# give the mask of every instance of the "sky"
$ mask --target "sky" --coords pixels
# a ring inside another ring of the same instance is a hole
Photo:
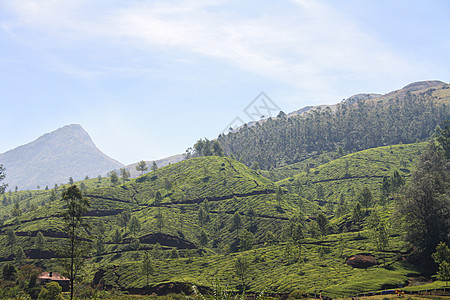
[[[248,122],[257,117],[248,109],[262,109],[264,103],[288,113],[308,105],[334,104],[357,93],[387,93],[416,81],[429,80],[450,82],[450,1],[378,0],[342,0],[338,1],[306,0],[279,1],[199,0],[174,1],[64,0],[1,0],[0,5],[0,154],[32,141],[44,134],[69,124],[80,124],[103,152],[124,164],[163,158],[183,152],[201,138],[213,139],[237,121]],[[268,110],[265,115],[276,115],[275,110]]]

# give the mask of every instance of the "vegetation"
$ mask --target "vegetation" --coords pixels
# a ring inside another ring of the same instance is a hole
[[[218,141],[200,140],[186,154],[186,160],[160,168],[152,164],[151,172],[144,174],[148,167],[144,161],[138,164],[141,177],[130,180],[128,170],[118,172],[112,171],[109,177],[86,178],[80,182],[32,191],[9,191],[1,196],[0,217],[0,264],[1,268],[0,297],[58,298],[63,294],[56,285],[36,286],[36,277],[42,270],[59,272],[71,279],[71,296],[83,298],[109,298],[126,299],[124,293],[148,293],[191,292],[190,286],[197,285],[193,298],[203,297],[203,289],[227,297],[241,294],[242,290],[253,293],[265,292],[299,295],[322,292],[325,296],[342,297],[406,285],[410,277],[433,271],[439,280],[433,286],[443,286],[448,278],[449,206],[448,199],[448,124],[442,124],[429,142],[415,142],[429,137],[429,128],[449,113],[429,95],[415,93],[397,101],[374,103],[341,104],[335,111],[317,111],[300,117],[280,118],[221,137]],[[371,257],[371,265],[355,264],[353,257]],[[382,121],[399,127],[388,131],[379,126],[376,115]],[[354,139],[360,133],[360,139],[353,140],[333,130],[335,125]],[[245,163],[224,156],[222,148]],[[266,130],[267,138],[276,137],[269,146],[261,130]],[[402,127],[411,115],[416,115],[406,129]],[[57,249],[65,249],[64,255],[58,255]],[[417,261],[427,262],[427,269]],[[320,138],[312,141],[314,133]]]
[[[449,115],[449,110],[448,106],[437,101],[437,97],[428,91],[417,94],[407,93],[404,97],[377,102],[367,101],[361,101],[351,104],[345,102],[338,104],[335,108],[315,109],[302,115],[285,118],[270,118],[265,122],[258,122],[252,127],[245,125],[238,131],[220,135],[218,140],[226,155],[235,157],[249,167],[255,161],[260,168],[266,170],[291,164],[297,163],[325,152],[333,152],[338,151],[348,153],[381,146],[399,144],[406,144],[425,140],[436,127],[447,119]]]
[[[87,209],[90,205],[88,200],[82,196],[81,192],[75,185],[71,185],[62,195],[62,199],[66,207],[61,214],[61,217],[64,223],[64,232],[68,235],[68,240],[61,250],[61,256],[60,261],[70,281],[70,299],[73,299],[74,287],[74,282],[85,261],[85,256],[88,254],[89,246],[83,238],[84,232],[89,227],[83,216],[87,211]]]

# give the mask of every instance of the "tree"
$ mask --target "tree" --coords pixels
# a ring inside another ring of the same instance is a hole
[[[123,168],[121,168],[120,171],[120,175],[122,179],[124,186],[126,181],[130,176],[130,172],[127,169]]]
[[[355,206],[352,212],[352,218],[353,224],[358,230],[360,227],[364,217],[361,208],[361,204],[358,202]]]
[[[111,183],[114,187],[119,181],[119,178],[117,172],[114,170],[113,170],[108,173],[108,174],[110,178]]]
[[[199,210],[198,211],[198,220],[200,227],[202,227],[208,223],[210,221],[208,213],[200,206]]]
[[[145,161],[141,160],[142,161],[138,162],[135,168],[137,171],[141,172],[141,174],[142,176],[144,172],[148,170],[148,167]]]
[[[11,212],[11,215],[16,218],[20,217],[22,214],[23,213],[21,208],[20,207],[19,202],[15,202],[13,208]]]
[[[367,188],[369,187],[364,187],[362,191],[360,193],[358,197],[358,200],[361,204],[366,210],[366,215],[368,212],[369,207],[373,204],[372,203],[373,197],[371,191]]]
[[[163,197],[162,196],[160,191],[157,191],[155,195],[154,205],[157,206],[159,206],[162,202]]]
[[[438,264],[440,264],[445,261],[450,262],[450,249],[446,244],[445,242],[440,242],[436,248],[436,250],[432,255],[433,260]]]
[[[94,244],[96,252],[96,255],[100,255],[104,253],[105,250],[104,239],[103,235],[99,234],[101,235],[98,235],[95,241],[95,244]]]
[[[117,217],[118,222],[120,226],[125,228],[125,232],[127,229],[127,225],[131,218],[131,214],[126,210],[125,210],[121,212]]]
[[[39,261],[41,257],[41,255],[42,250],[44,250],[46,243],[45,237],[43,235],[39,230],[36,236],[35,247],[39,252]]]
[[[285,227],[283,231],[285,237],[288,242],[293,244],[297,247],[299,255],[301,258],[302,243],[305,237],[305,220],[303,216],[301,215],[297,215],[289,219],[289,221]]]
[[[240,234],[239,237],[239,249],[242,251],[246,251],[251,249],[253,245],[254,239],[254,237],[252,233],[244,229],[243,229]]]
[[[162,213],[161,209],[159,206],[158,211],[156,217],[156,225],[158,228],[159,229],[159,233],[162,233],[162,229],[164,226],[164,217]]]
[[[16,251],[15,256],[15,261],[20,267],[23,263],[23,262],[26,258],[25,254],[22,247],[19,246]]]
[[[57,282],[54,281],[47,283],[41,290],[38,296],[38,299],[55,300],[60,300],[64,299],[64,298],[61,293],[62,292],[62,288]]]
[[[10,228],[6,230],[7,240],[7,245],[9,245],[10,249],[10,254],[12,255],[14,252],[14,248],[16,241],[16,237],[15,233],[13,229]]]
[[[439,265],[439,269],[437,273],[437,276],[438,280],[444,281],[447,282],[446,285],[448,285],[448,280],[449,282],[450,280],[450,263],[449,263],[445,261]]]
[[[83,197],[81,192],[76,185],[71,185],[62,195],[62,200],[65,204],[65,208],[61,214],[64,224],[64,230],[68,237],[61,250],[60,261],[70,281],[70,299],[73,299],[74,287],[74,282],[78,274],[82,267],[89,249],[89,243],[81,237],[84,235],[85,230],[90,227],[83,216],[87,211],[90,206],[89,200]]]
[[[131,220],[130,221],[129,228],[134,237],[136,237],[136,233],[140,231],[141,229],[141,224],[139,220],[136,216],[132,216]]]
[[[5,264],[2,270],[3,279],[9,281],[15,281],[16,279],[17,274],[17,270],[12,264],[8,263],[6,264]]]
[[[440,241],[447,241],[449,236],[450,224],[450,198],[448,197],[449,191],[450,173],[449,162],[445,157],[442,149],[432,140],[428,145],[427,150],[421,155],[416,170],[412,173],[411,180],[405,189],[405,193],[398,201],[398,213],[402,218],[404,227],[406,234],[406,240],[414,246],[414,254],[424,262],[428,261],[432,253]]]
[[[202,249],[203,251],[203,248],[207,245],[208,241],[208,237],[204,230],[202,228],[202,230],[198,238],[199,243],[201,251]]]
[[[155,269],[151,257],[148,252],[145,252],[144,255],[143,259],[141,263],[141,272],[146,276],[146,280],[147,288],[149,285],[149,276],[153,273]]]
[[[239,237],[239,231],[242,227],[243,226],[240,214],[237,212],[235,212],[232,219],[232,230],[236,230],[237,232],[237,237]]]
[[[236,274],[239,278],[242,284],[242,288],[246,287],[245,286],[245,278],[249,269],[249,264],[248,260],[243,257],[239,256],[237,256],[234,265],[234,269]]]
[[[250,231],[254,233],[256,231],[256,227],[254,221],[255,216],[256,218],[256,214],[252,206],[247,210],[246,215],[247,216],[249,223],[249,231]]]
[[[122,243],[123,240],[121,232],[117,229],[116,229],[113,235],[113,239],[112,237],[113,243],[118,244]]]
[[[444,242],[440,242],[436,248],[436,252],[432,254],[432,257],[435,262],[439,265],[439,268],[436,276],[438,280],[445,281],[447,282],[450,281],[450,250],[449,248]]]
[[[276,192],[276,200],[278,204],[278,208],[279,206],[281,209],[281,204],[283,197],[283,192],[281,186],[279,186]]]
[[[159,168],[158,167],[155,161],[153,161],[151,166],[151,170],[154,171],[155,171]]]
[[[163,256],[163,251],[161,245],[158,243],[157,243],[153,245],[152,250],[152,255],[154,259],[160,260]]]
[[[213,149],[212,148],[213,155],[218,156],[224,156],[223,150],[220,144],[216,139],[213,143],[212,147]]]
[[[73,185],[74,181],[72,177],[70,177],[69,180],[69,184],[72,185]]]
[[[329,221],[327,217],[321,212],[319,212],[319,213],[317,216],[317,223],[321,240],[328,234],[329,228]]]
[[[6,177],[5,172],[5,168],[0,163],[0,182]],[[0,194],[3,194],[7,186],[7,184],[1,184],[0,187]]]
[[[380,221],[376,228],[375,229],[375,240],[377,248],[378,251],[383,252],[383,256],[384,266],[386,263],[386,257],[384,252],[386,251],[389,245],[389,237],[388,228],[384,221]]]
[[[443,129],[439,128],[436,132],[436,139],[440,146],[443,152],[446,159],[450,159],[450,120],[447,120],[440,126],[444,128]]]

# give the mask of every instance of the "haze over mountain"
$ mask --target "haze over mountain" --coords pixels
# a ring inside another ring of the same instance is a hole
[[[0,155],[0,161],[6,169],[6,176],[5,183],[8,183],[8,189],[13,190],[17,185],[20,190],[29,189],[35,189],[39,184],[42,189],[47,185],[52,188],[54,184],[67,183],[70,176],[75,180],[83,179],[86,176],[95,176],[102,175],[111,170],[123,167],[123,164],[109,157],[98,149],[86,131],[79,124],[71,124],[63,127],[49,133],[45,134],[32,142],[1,154]]]

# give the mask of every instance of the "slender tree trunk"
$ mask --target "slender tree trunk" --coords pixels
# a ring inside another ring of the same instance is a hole
[[[74,285],[74,243],[75,235],[74,228],[72,228],[72,236],[70,237],[71,239],[71,257],[70,276],[70,286],[71,294],[70,298],[71,300],[73,299]]]

